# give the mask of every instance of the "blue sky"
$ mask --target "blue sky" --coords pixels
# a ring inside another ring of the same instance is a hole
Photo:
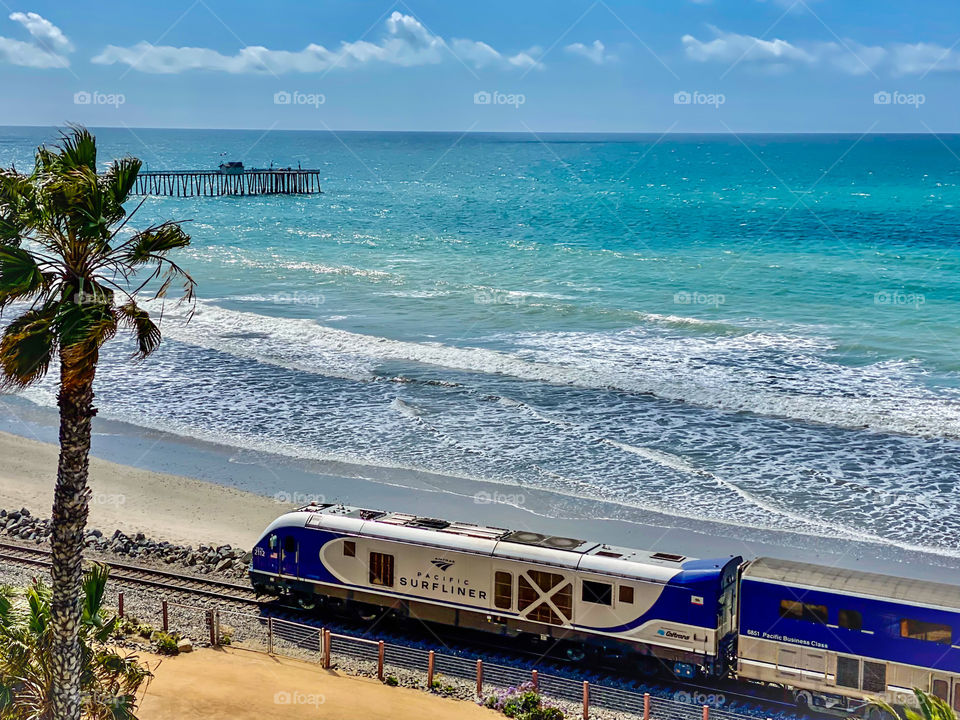
[[[374,129],[475,131],[780,132],[960,132],[960,3],[927,0],[856,2],[833,0],[567,0],[379,2],[364,0],[315,0],[311,3],[181,0],[158,3],[3,1],[0,22],[0,70],[6,102],[0,106],[0,125],[46,125],[79,122],[95,126],[297,129]]]

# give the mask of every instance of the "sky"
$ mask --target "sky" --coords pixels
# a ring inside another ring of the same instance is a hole
[[[0,125],[61,125],[71,121],[92,126],[269,129],[561,132],[908,132],[960,133],[960,3],[935,0],[853,2],[849,0],[434,0],[423,1],[315,0],[308,2],[225,0],[168,0],[160,3],[0,0],[0,71],[4,100],[0,105]]]

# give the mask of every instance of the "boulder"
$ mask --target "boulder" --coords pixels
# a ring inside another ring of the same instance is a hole
[[[177,648],[179,653],[188,653],[193,651],[193,645],[191,640],[187,638],[183,638],[177,642]]]

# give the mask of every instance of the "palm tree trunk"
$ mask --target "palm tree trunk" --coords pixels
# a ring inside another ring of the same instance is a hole
[[[84,534],[89,508],[88,470],[91,435],[91,421],[96,412],[93,406],[93,383],[96,366],[72,363],[61,355],[61,384],[58,400],[60,412],[60,451],[52,517],[52,591],[51,614],[52,656],[52,707],[55,720],[81,720],[81,648],[77,638],[82,614],[82,560],[84,545]]]

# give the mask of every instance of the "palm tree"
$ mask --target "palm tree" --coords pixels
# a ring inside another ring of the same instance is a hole
[[[0,718],[16,720],[23,718],[44,719],[53,717],[51,695],[53,655],[52,655],[51,589],[37,580],[21,597],[9,588],[0,589]],[[82,587],[83,610],[78,635],[82,655],[81,692],[81,708],[85,717],[95,720],[114,720],[135,719],[136,692],[153,675],[132,655],[121,655],[107,645],[118,629],[119,618],[107,612],[103,606],[104,592],[108,576],[108,567],[96,564],[85,576]]]
[[[936,696],[919,689],[914,689],[919,707],[919,711],[908,707],[904,707],[902,716],[888,703],[879,699],[873,700],[872,704],[879,708],[895,720],[957,720],[957,714],[946,701]]]
[[[52,695],[53,714],[59,720],[79,720],[81,709],[80,696],[82,651],[78,638],[81,616],[82,551],[89,504],[88,469],[92,419],[96,413],[93,388],[100,348],[120,330],[131,331],[137,345],[134,357],[142,359],[156,349],[161,340],[160,328],[138,303],[138,295],[151,285],[153,299],[164,297],[173,281],[183,281],[183,299],[192,303],[194,282],[187,272],[167,257],[170,252],[188,246],[190,238],[177,223],[169,222],[119,236],[129,219],[123,207],[134,184],[142,162],[130,156],[113,162],[105,172],[98,174],[96,140],[86,129],[72,126],[54,147],[39,147],[31,175],[21,174],[12,169],[0,171],[0,313],[15,308],[20,312],[6,327],[0,340],[0,379],[7,387],[22,388],[42,379],[53,362],[59,361],[60,450],[52,516],[52,595],[50,608]]]

